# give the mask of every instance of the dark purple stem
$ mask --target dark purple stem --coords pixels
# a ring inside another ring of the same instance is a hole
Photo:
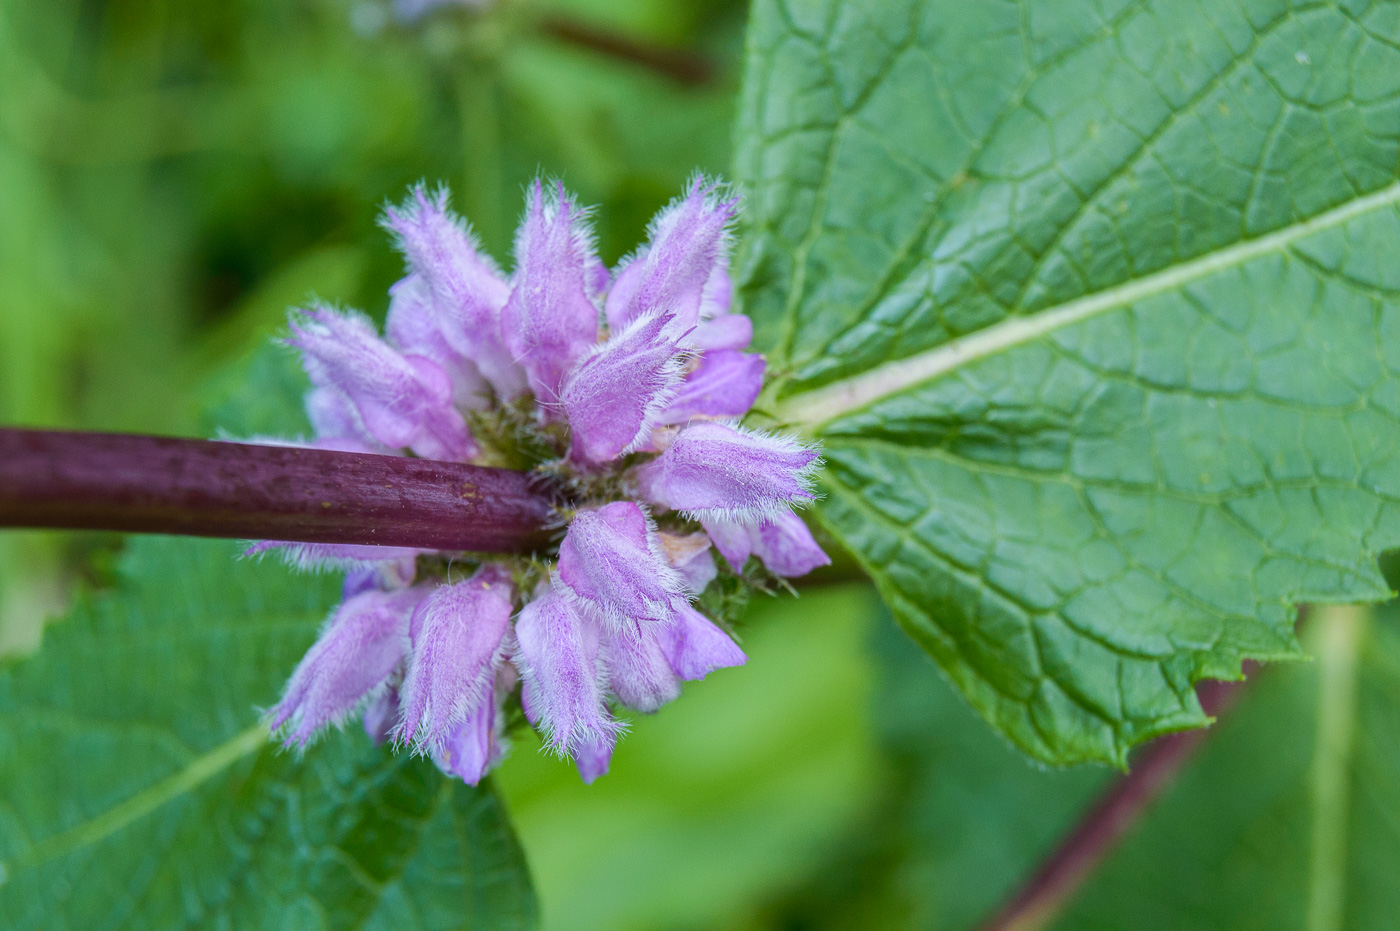
[[[710,61],[698,53],[684,49],[653,45],[623,36],[571,18],[553,14],[540,19],[539,27],[544,33],[560,41],[648,69],[685,85],[702,85],[713,78],[715,70]]]
[[[439,461],[313,449],[116,434],[0,429],[0,527],[59,528],[346,544],[374,544],[463,551],[526,552],[549,543],[550,502],[525,473]]]
[[[1134,758],[1129,773],[1116,780],[1014,896],[983,927],[983,931],[1032,931],[1046,926],[1173,778],[1209,734],[1204,728],[1164,736],[1149,744]],[[1198,685],[1197,692],[1204,711],[1214,716],[1226,709],[1244,683],[1207,680]],[[1252,663],[1245,663],[1247,674],[1258,668]]]

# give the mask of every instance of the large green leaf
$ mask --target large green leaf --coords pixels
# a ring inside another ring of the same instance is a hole
[[[324,928],[527,928],[533,924],[534,904],[523,861],[499,801],[490,785],[475,790],[445,778],[429,763],[379,749],[360,733],[332,736],[299,759],[269,742],[255,706],[272,702],[336,596],[334,580],[293,576],[278,564],[236,561],[236,544],[154,538],[133,542],[122,562],[117,591],[87,601],[50,632],[38,656],[0,672],[0,924],[7,928],[319,927]]]
[[[1019,746],[1046,762],[1124,761],[1130,745],[1157,734],[1207,723],[1191,684],[1201,677],[1237,677],[1242,659],[1294,657],[1293,604],[1386,598],[1374,555],[1400,541],[1400,274],[1391,256],[1400,246],[1400,8],[1395,3],[1121,2],[890,0],[869,4],[758,2],[752,23],[736,165],[749,194],[749,228],[738,264],[745,298],[776,378],[763,402],[769,415],[823,439],[828,463],[821,519],[866,565],[901,621],[984,716]]]
[[[1394,928],[1400,912],[1400,762],[1400,630],[1393,607],[1377,622],[1366,609],[1319,611],[1304,639],[1320,661],[1265,673],[1249,690],[1192,766],[1092,880],[1056,927],[1067,929],[1172,929],[1184,927],[1247,929],[1343,929],[1365,931]]]

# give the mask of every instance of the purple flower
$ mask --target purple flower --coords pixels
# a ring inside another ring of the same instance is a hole
[[[612,745],[619,727],[605,708],[602,675],[599,667],[600,635],[599,625],[574,607],[570,600],[550,588],[526,605],[516,622],[514,659],[522,678],[522,698],[527,714],[538,722],[544,732],[546,745],[557,752],[572,754],[585,745]]]
[[[598,283],[592,271],[597,263],[586,214],[558,184],[547,194],[538,180],[532,187],[525,217],[518,231],[515,248],[517,265],[514,286],[502,315],[506,344],[517,362],[524,367],[538,403],[548,406],[558,401],[565,376],[597,341],[598,310],[589,296],[590,286]]]
[[[280,553],[284,562],[294,568],[304,571],[315,571],[331,568],[357,569],[369,565],[388,562],[402,563],[406,559],[410,565],[420,551],[415,549],[389,546],[346,544],[302,543],[279,541],[259,541],[244,551],[243,556],[257,556],[274,550]]]
[[[741,572],[753,550],[754,545],[750,530],[753,522],[729,520],[716,516],[702,516],[699,521],[715,548],[730,566],[736,574]]]
[[[387,686],[366,706],[362,722],[366,735],[377,744],[382,744],[389,740],[397,724],[400,714],[400,707],[398,691],[394,686]]]
[[[753,331],[751,319],[744,315],[731,312],[733,285],[729,274],[727,256],[722,256],[721,260],[707,282],[700,306],[700,322],[691,338],[692,346],[698,350],[742,349],[747,347],[752,339]]]
[[[750,528],[750,534],[754,541],[754,551],[770,571],[777,575],[787,577],[801,577],[819,567],[829,565],[831,560],[815,541],[806,525],[797,514],[786,512]]]
[[[796,576],[829,562],[792,506],[811,500],[817,453],[800,442],[738,426],[763,391],[764,358],[744,351],[754,333],[749,318],[734,312],[728,250],[736,203],[701,178],[652,221],[648,241],[612,275],[595,254],[586,212],[558,184],[532,186],[515,244],[516,267],[509,283],[447,204],[446,193],[417,188],[383,219],[406,257],[407,275],[392,287],[384,338],[359,314],[316,308],[293,317],[290,344],[300,350],[312,387],[305,400],[317,447],[448,459],[529,469],[568,526],[555,552],[490,555],[382,547],[264,541],[248,553],[277,551],[298,569],[344,567],[343,602],[294,673],[268,721],[297,746],[359,708],[368,737],[407,744],[456,778],[476,785],[507,753],[507,702],[518,685],[521,708],[550,750],[572,757],[585,783],[606,774],[622,724],[613,715],[614,706],[652,713],[679,696],[683,683],[747,661],[734,639],[690,604],[719,581],[723,593],[748,583],[741,570],[751,554],[778,576]],[[476,573],[453,583],[449,575],[473,565]],[[648,505],[663,513],[664,531],[649,517]]]
[[[490,694],[461,721],[451,728],[441,749],[434,754],[434,759],[442,770],[461,779],[469,785],[477,785],[490,769],[503,758],[508,747],[502,728],[503,716],[500,705],[503,692],[494,686]]]
[[[290,724],[286,745],[305,746],[322,727],[342,722],[361,703],[384,685],[404,657],[410,617],[423,592],[417,588],[394,592],[368,591],[348,599],[332,614],[320,636],[293,673],[280,703],[270,712],[269,725],[274,731]]]
[[[309,391],[304,400],[305,411],[318,439],[344,445],[357,445],[367,452],[390,452],[370,435],[350,398],[337,388],[326,386]]]
[[[494,702],[494,681],[504,659],[503,643],[513,611],[509,574],[499,567],[487,565],[466,581],[436,587],[417,607],[411,622],[412,658],[401,690],[402,720],[397,738],[441,753],[456,727],[483,706]]]
[[[660,629],[657,634],[664,655],[675,674],[682,680],[698,680],[718,669],[744,665],[748,658],[724,631],[693,608],[686,606],[681,612],[679,622]]]
[[[633,502],[617,500],[594,511],[580,511],[570,525],[559,552],[558,571],[562,592],[584,611],[606,623],[620,627],[628,621],[664,622],[674,618],[678,605],[685,603],[684,584],[678,573],[667,564],[654,531],[643,511]]]
[[[753,331],[751,318],[740,314],[728,313],[700,322],[691,339],[693,347],[700,350],[734,350],[746,348],[752,340]]]
[[[402,355],[380,340],[368,320],[356,314],[340,314],[323,307],[308,310],[293,319],[289,344],[302,351],[304,364],[314,386],[338,389],[349,399],[371,437],[391,448],[409,448],[424,457],[459,460],[474,457],[478,451],[461,415],[452,404],[452,384],[441,368],[425,357]]]
[[[710,280],[723,276],[723,281],[715,281],[719,290],[727,280],[726,253],[728,246],[728,229],[736,213],[737,200],[719,200],[716,186],[697,176],[687,195],[665,208],[651,223],[649,241],[623,264],[610,291],[604,308],[609,327],[620,331],[645,314],[661,311],[673,314],[687,331],[698,323]]]
[[[577,769],[583,782],[589,785],[608,772],[615,743],[608,741],[590,741],[584,743],[576,749],[574,756]]]
[[[418,275],[409,275],[390,288],[391,298],[385,330],[389,341],[402,352],[419,355],[439,365],[448,375],[453,387],[453,400],[459,407],[482,407],[487,401],[491,388],[474,363],[450,344],[443,331],[442,320],[427,282]]]
[[[610,689],[621,703],[638,711],[650,713],[678,697],[682,680],[699,680],[716,669],[744,665],[748,659],[729,636],[689,605],[683,605],[673,621],[665,624],[628,623],[617,627],[604,628],[602,632],[602,655]]]
[[[607,677],[612,692],[622,704],[642,712],[653,712],[680,695],[680,681],[668,662],[659,639],[659,628],[671,626],[679,621],[661,624],[628,620],[619,624],[606,626],[602,632],[602,654]]]
[[[386,211],[383,224],[393,232],[407,260],[411,275],[426,285],[432,311],[444,342],[463,358],[471,361],[502,398],[514,397],[525,389],[525,375],[514,363],[505,346],[500,314],[512,291],[494,263],[480,251],[468,227],[449,211],[446,190],[430,195],[422,186],[415,188],[402,206]]]
[[[785,512],[790,504],[812,499],[812,477],[818,463],[818,454],[795,440],[713,422],[693,422],[678,434],[664,453],[637,470],[637,480],[643,495],[652,502],[687,514],[733,520],[752,520],[775,517]]]
[[[710,538],[735,572],[739,572],[750,554],[758,555],[768,569],[776,575],[787,577],[800,577],[819,567],[831,564],[830,559],[815,541],[805,523],[795,514],[788,512],[768,520],[744,522],[702,518],[701,522]]]
[[[710,551],[711,541],[705,533],[695,533],[682,536],[662,532],[658,534],[661,549],[668,563],[680,573],[689,592],[698,595],[716,578],[718,571]]]
[[[729,259],[727,251],[722,250],[705,285],[700,308],[700,317],[702,321],[730,314],[732,308],[733,288],[732,278],[729,271]]]
[[[695,370],[688,375],[657,421],[666,424],[684,423],[694,417],[735,418],[747,414],[762,389],[765,364],[763,357],[730,349],[706,352]]]
[[[572,434],[572,453],[583,461],[604,462],[631,451],[647,439],[681,383],[682,356],[677,332],[670,316],[643,316],[593,351],[570,376],[563,389],[562,400]]]

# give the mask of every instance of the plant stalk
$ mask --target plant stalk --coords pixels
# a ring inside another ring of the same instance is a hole
[[[1129,772],[1115,781],[1026,882],[982,927],[983,931],[1037,931],[1048,926],[1092,873],[1169,784],[1210,733],[1208,729],[1197,729],[1163,736],[1144,747],[1134,758]],[[1246,682],[1205,680],[1197,684],[1197,693],[1204,711],[1212,716],[1224,712]],[[1250,661],[1245,663],[1245,673],[1250,675],[1259,667]]]
[[[301,542],[403,546],[454,551],[530,552],[550,542],[551,501],[526,473],[440,461],[315,449],[118,434],[0,429],[0,527],[81,529]]]

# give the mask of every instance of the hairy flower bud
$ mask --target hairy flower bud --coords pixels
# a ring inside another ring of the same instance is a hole
[[[572,432],[572,452],[583,461],[606,462],[643,443],[671,401],[682,379],[680,337],[670,316],[650,315],[637,318],[628,328],[601,345],[580,364],[563,387],[562,402]]]
[[[543,184],[534,183],[525,216],[517,235],[515,248],[517,264],[515,283],[502,315],[507,347],[528,375],[530,386],[540,404],[551,405],[557,403],[565,376],[597,341],[598,311],[589,296],[589,273],[596,261],[587,215],[558,184],[546,195]]]
[[[538,721],[545,735],[546,745],[560,753],[574,753],[584,745],[603,744],[611,748],[618,726],[607,712],[599,669],[600,631],[598,624],[576,609],[569,599],[549,589],[524,607],[515,625],[517,646],[514,657],[522,677],[522,697],[528,715]]]
[[[410,448],[424,457],[459,460],[475,456],[478,451],[461,414],[452,406],[452,385],[446,373],[428,358],[402,355],[380,340],[369,321],[356,314],[341,314],[320,306],[294,317],[289,344],[301,350],[309,378],[321,388],[336,388],[352,402],[369,435],[389,448]]]
[[[274,731],[290,724],[286,744],[305,746],[321,728],[342,722],[360,703],[385,684],[404,656],[410,617],[423,592],[417,588],[395,592],[368,591],[348,599],[331,616],[318,639],[291,677],[281,702],[270,712],[269,725]]]
[[[504,658],[504,644],[512,611],[510,576],[498,567],[488,565],[465,581],[436,587],[417,607],[411,622],[412,657],[402,689],[403,720],[395,736],[402,740],[441,752],[456,726],[493,699],[496,674]]]
[[[633,502],[619,501],[576,515],[560,548],[558,568],[563,590],[576,604],[602,621],[621,627],[626,621],[665,622],[674,617],[678,604],[685,602],[683,580],[665,561],[644,512]]]
[[[819,454],[794,440],[712,422],[693,422],[678,434],[665,452],[636,471],[640,489],[648,501],[689,514],[736,520],[751,520],[780,515],[793,503],[812,499],[811,485]]]

